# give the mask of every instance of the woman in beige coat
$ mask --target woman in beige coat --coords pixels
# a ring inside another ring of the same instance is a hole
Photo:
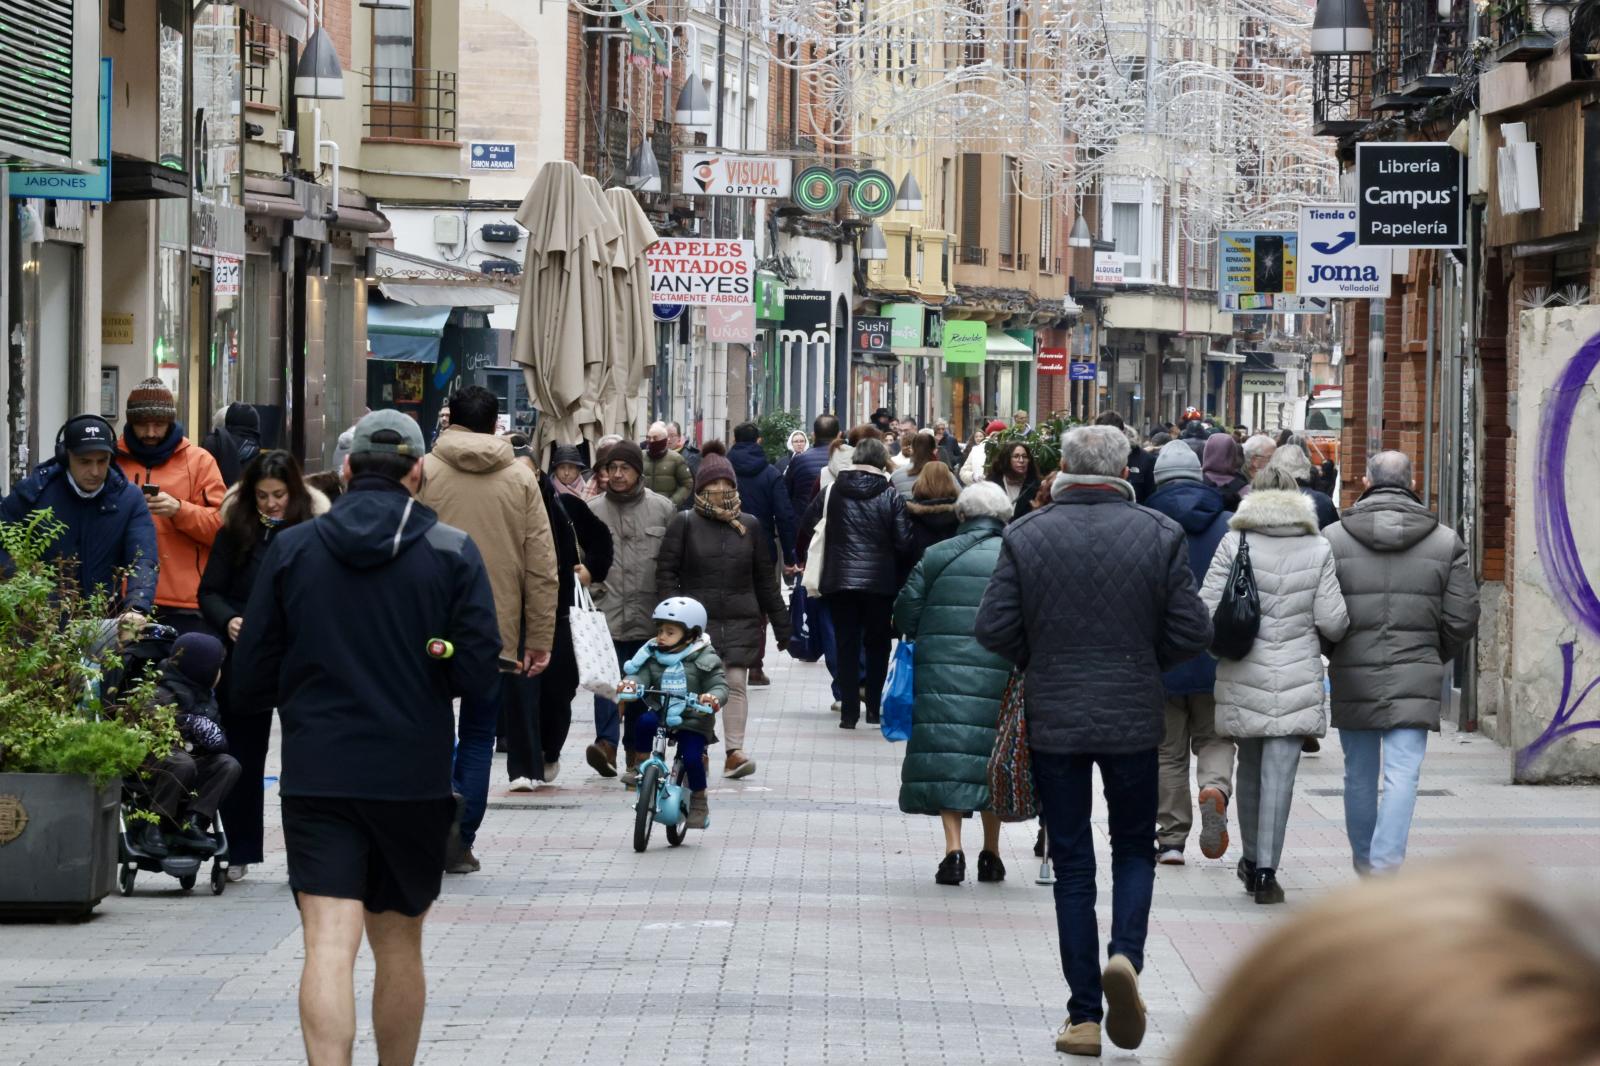
[[[1201,594],[1208,609],[1214,612],[1221,599],[1242,540],[1246,541],[1260,601],[1260,630],[1248,654],[1241,660],[1219,660],[1215,690],[1217,735],[1235,738],[1239,750],[1235,796],[1244,850],[1238,873],[1259,904],[1283,902],[1284,893],[1276,878],[1303,739],[1324,736],[1328,725],[1321,643],[1339,641],[1349,625],[1329,543],[1319,533],[1315,507],[1285,471],[1270,467],[1258,474],[1214,555]]]

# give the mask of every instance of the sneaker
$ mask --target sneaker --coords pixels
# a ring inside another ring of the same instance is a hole
[[[559,775],[560,769],[560,765],[559,761],[551,761],[543,763],[543,775],[542,779],[545,784],[553,784]]]
[[[481,865],[470,848],[464,848],[446,864],[446,872],[452,874],[462,874],[475,873],[481,871]]]
[[[618,775],[616,760],[617,750],[615,745],[605,740],[598,740],[586,747],[586,761],[600,776],[608,778],[614,777]]]
[[[637,788],[640,777],[638,767],[644,760],[643,756],[633,753],[626,753],[626,768],[621,777],[621,783],[627,788],[632,789]]]
[[[168,856],[170,850],[158,826],[151,822],[142,822],[130,834],[132,844],[136,849],[153,858],[163,858]]]
[[[1303,741],[1301,751],[1306,754],[1319,754],[1321,750],[1320,740],[1316,737],[1306,737]]]
[[[724,777],[730,779],[738,779],[746,777],[754,773],[757,767],[756,762],[748,757],[741,751],[736,749],[728,752],[725,760]]]
[[[1227,798],[1219,788],[1211,786],[1201,790],[1198,797],[1201,819],[1199,845],[1202,853],[1206,858],[1215,859],[1221,858],[1227,851],[1229,844],[1227,825]]]
[[[999,856],[993,852],[981,850],[978,860],[978,871],[977,878],[979,882],[993,883],[1004,882],[1006,875],[1006,870]]]
[[[958,850],[948,853],[941,862],[937,870],[935,879],[937,884],[951,886],[959,885],[963,882],[965,874],[965,861],[964,852]]]
[[[842,701],[835,700],[831,705],[830,710],[832,714],[840,714],[842,711]]]
[[[1093,1057],[1099,1057],[1102,1052],[1100,1023],[1089,1021],[1074,1024],[1069,1021],[1058,1032],[1055,1043],[1056,1051],[1066,1054]]]
[[[530,793],[535,791],[535,785],[531,778],[525,777],[512,778],[507,789],[513,793]]]
[[[236,883],[243,880],[246,876],[249,870],[249,864],[228,865],[225,872],[227,881]]]
[[[1255,902],[1265,905],[1285,903],[1285,892],[1276,880],[1274,869],[1258,868],[1254,872],[1251,887]]]
[[[771,685],[771,680],[761,667],[755,667],[750,670],[747,681],[747,684],[752,687],[766,687]]]
[[[1105,1033],[1117,1047],[1130,1050],[1139,1047],[1144,1037],[1146,1028],[1146,1008],[1139,991],[1138,972],[1127,957],[1119,954],[1111,957],[1102,973],[1102,984],[1107,1009],[1104,1021]]]
[[[1164,847],[1159,850],[1158,863],[1164,865],[1180,866],[1185,865],[1185,858],[1181,848]]]
[[[691,792],[690,806],[687,821],[687,828],[705,830],[709,824],[709,806],[706,791]]]

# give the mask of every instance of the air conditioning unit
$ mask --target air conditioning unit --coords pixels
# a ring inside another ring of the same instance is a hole
[[[520,237],[520,229],[515,223],[488,223],[481,226],[480,233],[483,240],[490,243],[516,243]]]
[[[1530,30],[1554,37],[1565,37],[1570,31],[1574,6],[1573,0],[1548,0],[1541,2],[1536,1],[1528,3],[1528,20]]]
[[[278,147],[280,155],[293,156],[295,151],[295,132],[290,129],[281,129],[277,131]]]
[[[1527,141],[1525,123],[1503,123],[1500,130],[1507,144],[1496,151],[1499,204],[1502,214],[1520,214],[1539,210],[1541,206],[1538,169],[1537,145]]]

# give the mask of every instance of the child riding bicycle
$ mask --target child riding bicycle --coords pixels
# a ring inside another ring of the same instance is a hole
[[[624,678],[618,694],[625,716],[624,744],[633,765],[649,754],[658,725],[657,714],[636,700],[639,690],[652,689],[684,697],[688,702],[673,701],[661,709],[673,729],[691,792],[688,827],[705,828],[708,818],[706,748],[717,741],[714,717],[727,695],[724,666],[704,632],[707,616],[704,606],[691,598],[673,597],[657,605],[653,614],[657,635],[623,666]],[[632,768],[622,779],[629,787],[637,786],[638,772]]]

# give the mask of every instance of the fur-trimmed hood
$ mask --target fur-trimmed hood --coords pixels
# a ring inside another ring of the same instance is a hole
[[[311,513],[313,518],[326,514],[331,510],[331,501],[322,491],[310,485],[305,486],[311,501]],[[220,509],[220,513],[225,523],[238,493],[238,485],[229,486],[224,496]]]
[[[956,501],[952,499],[942,499],[918,500],[913,498],[908,500],[906,506],[909,513],[915,516],[929,516],[945,514],[954,514]]]
[[[1251,493],[1242,500],[1238,511],[1229,522],[1230,528],[1237,531],[1256,532],[1269,536],[1287,537],[1318,534],[1319,530],[1315,507],[1312,501],[1299,491],[1265,490]]]

